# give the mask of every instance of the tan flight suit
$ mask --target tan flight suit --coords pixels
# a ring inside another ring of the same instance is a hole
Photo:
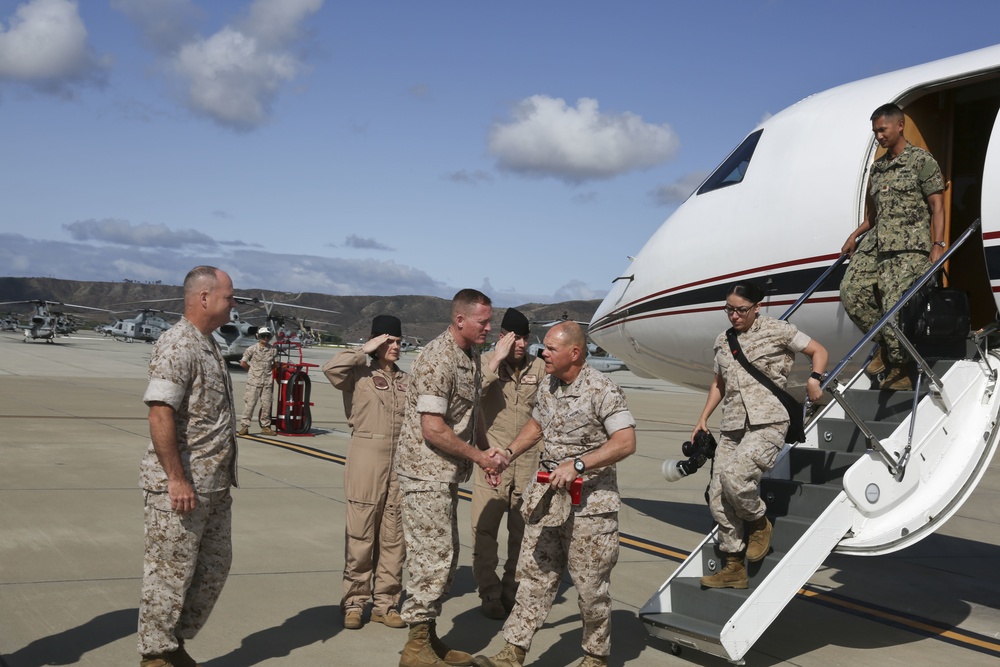
[[[352,608],[363,610],[369,599],[373,599],[373,613],[384,616],[391,609],[397,609],[402,589],[402,573],[405,556],[401,518],[401,496],[394,468],[395,450],[404,417],[409,376],[396,367],[390,372],[381,371],[360,348],[340,352],[323,366],[323,372],[333,386],[342,391],[345,410],[352,433],[344,474],[345,496],[347,500],[345,531],[345,559],[342,606],[345,611]]]
[[[538,471],[540,442],[513,461],[503,474],[499,485],[495,488],[490,486],[482,469],[475,466],[472,500],[472,524],[474,539],[472,565],[480,596],[484,601],[501,598],[508,609],[512,607],[517,589],[515,575],[525,523],[520,511],[524,489]],[[505,449],[529,420],[534,407],[538,388],[545,375],[543,360],[531,355],[525,357],[520,368],[513,367],[508,360],[502,361],[496,373],[489,370],[494,351],[482,354],[483,385],[481,402],[490,446]],[[507,515],[507,555],[502,582],[496,571],[498,563],[498,530],[505,512]]]

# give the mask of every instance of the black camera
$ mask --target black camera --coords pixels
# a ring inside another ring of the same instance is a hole
[[[693,441],[687,441],[682,444],[682,453],[689,458],[685,460],[668,460],[664,461],[662,469],[665,479],[672,482],[694,473],[704,465],[707,460],[714,458],[717,444],[710,432],[699,430],[695,435]]]

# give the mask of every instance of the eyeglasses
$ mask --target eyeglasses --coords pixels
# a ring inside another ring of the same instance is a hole
[[[724,312],[728,315],[737,314],[741,317],[745,317],[757,304],[753,304],[749,306],[743,307],[735,307],[727,305],[723,307]]]

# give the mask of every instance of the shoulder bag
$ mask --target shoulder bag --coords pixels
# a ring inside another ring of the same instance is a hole
[[[789,426],[785,438],[785,443],[791,444],[805,441],[803,410],[803,406],[785,391],[781,389],[761,371],[751,364],[743,353],[734,328],[727,329],[726,335],[733,358],[738,361],[751,376],[775,395],[785,408],[789,416]]]

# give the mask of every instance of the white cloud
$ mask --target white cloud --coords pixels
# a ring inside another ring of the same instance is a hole
[[[569,301],[574,300],[590,300],[603,298],[606,294],[606,290],[602,291],[593,290],[580,280],[571,280],[558,289],[553,296],[555,302]]]
[[[265,49],[283,49],[296,40],[299,36],[301,22],[310,15],[318,11],[323,6],[323,0],[254,0],[247,17],[238,24],[242,33],[254,36]]]
[[[113,6],[127,15],[140,28],[146,40],[161,57],[161,66],[176,83],[185,102],[190,109],[224,126],[241,131],[252,130],[268,121],[273,105],[283,87],[298,77],[305,67],[295,50],[302,37],[302,22],[322,7],[324,0],[254,0],[245,15],[208,36],[198,35],[193,28],[199,11],[187,0],[115,0]]]
[[[263,250],[244,248],[231,249],[221,243],[209,248],[202,246],[140,248],[117,245],[98,245],[82,242],[45,241],[29,239],[21,235],[0,233],[0,265],[8,276],[48,276],[73,280],[118,281],[125,278],[179,284],[189,269],[200,264],[216,265],[230,273],[239,288],[261,288],[292,292],[311,291],[337,295],[379,295],[418,294],[451,298],[456,289],[435,280],[422,270],[390,261],[317,257],[308,255],[271,253]]]
[[[197,38],[196,25],[203,12],[190,0],[111,0],[110,4],[112,8],[123,13],[139,27],[147,44],[156,52],[166,54],[174,52],[184,43]]]
[[[293,79],[298,71],[298,61],[288,53],[262,49],[255,38],[228,27],[206,39],[184,45],[172,62],[173,70],[186,81],[188,102],[191,108],[206,115],[220,124],[243,130],[253,129],[267,121],[270,108],[282,84]]]
[[[368,249],[386,251],[393,251],[394,249],[372,238],[366,238],[351,234],[346,237],[344,247],[360,249]]]
[[[706,171],[696,171],[683,176],[675,182],[657,187],[650,194],[659,206],[670,206],[679,204],[686,200],[705,179],[710,173]]]
[[[179,248],[189,245],[215,246],[216,242],[209,236],[194,229],[180,230],[172,230],[162,224],[141,223],[134,225],[126,220],[106,218],[99,220],[89,219],[62,225],[76,241],[93,241],[145,248]]]
[[[19,234],[0,233],[0,269],[8,276],[47,276],[64,279],[114,282],[127,279],[178,284],[192,267],[201,264],[218,266],[231,274],[237,287],[246,289],[257,288],[292,292],[309,291],[337,295],[384,295],[417,294],[450,299],[458,289],[469,285],[455,286],[436,280],[423,270],[391,261],[321,257],[309,255],[273,253],[259,248],[233,247],[221,242],[214,245],[143,247],[29,239]],[[485,278],[481,286],[499,308],[528,303],[545,303],[603,298],[604,293],[589,288],[580,280],[570,281],[554,294],[526,293],[512,289],[494,288],[489,278]]]
[[[74,0],[31,0],[17,7],[6,28],[0,22],[0,78],[27,83],[43,91],[70,97],[73,86],[83,84],[104,85],[105,71],[110,65],[110,58],[97,56],[87,42],[88,33]]]
[[[633,170],[647,168],[673,158],[679,147],[678,137],[668,124],[656,125],[644,122],[640,116],[626,112],[619,115],[600,114],[597,99],[580,98],[575,108],[567,105],[565,100],[535,94],[513,107],[511,122],[494,124],[489,132],[488,149],[496,157],[499,168],[532,176],[551,176],[571,182],[610,178]]]

